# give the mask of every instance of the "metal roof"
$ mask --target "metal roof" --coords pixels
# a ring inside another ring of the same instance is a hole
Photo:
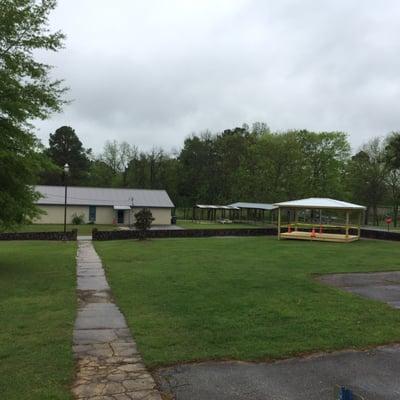
[[[165,190],[136,189],[120,188],[75,187],[71,185],[67,192],[67,203],[71,205],[116,206],[124,206],[129,207],[133,205],[135,207],[171,208],[175,207],[170,198]],[[37,204],[56,205],[64,205],[64,186],[51,186],[39,185],[34,188],[44,197],[38,199]]]
[[[273,204],[278,207],[285,208],[298,208],[321,209],[330,209],[359,210],[363,210],[367,208],[364,206],[342,201],[328,198],[309,198],[284,202],[282,202]]]
[[[208,205],[196,204],[195,206],[196,208],[205,209],[218,209],[235,210],[239,210],[239,208],[234,206],[218,205]]]
[[[231,206],[240,208],[253,209],[272,210],[277,208],[275,205],[266,203],[255,203],[241,202],[237,202],[229,205]]]

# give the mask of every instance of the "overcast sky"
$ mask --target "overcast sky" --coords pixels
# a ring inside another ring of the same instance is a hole
[[[54,76],[65,79],[70,88],[69,97],[75,100],[63,112],[37,124],[39,136],[47,146],[48,134],[62,125],[72,126],[85,145],[99,152],[106,140],[124,140],[145,150],[155,146],[168,150],[180,147],[188,134],[208,129],[216,131],[258,121],[264,121],[275,131],[293,128],[304,128],[317,131],[336,130],[347,132],[354,150],[369,138],[400,129],[400,1],[396,0],[279,0],[139,0],[59,0],[58,6],[51,16],[51,25],[67,34],[66,48],[56,54],[47,54],[45,60],[55,66]]]

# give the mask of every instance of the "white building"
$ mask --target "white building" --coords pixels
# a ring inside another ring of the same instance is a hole
[[[82,215],[85,223],[92,222],[95,224],[112,224],[129,225],[134,222],[134,214],[141,209],[148,208],[152,212],[154,220],[152,225],[169,225],[171,222],[171,212],[174,206],[169,196],[165,190],[130,189],[126,188],[107,188],[85,187],[67,187],[67,223],[71,223],[72,219],[74,215]],[[50,223],[59,224],[64,222],[64,212],[65,190],[64,186],[48,186],[40,185],[35,188],[42,196],[36,203],[45,213],[33,222],[37,223]]]

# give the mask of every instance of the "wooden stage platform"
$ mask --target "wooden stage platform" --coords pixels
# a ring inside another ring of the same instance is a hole
[[[285,232],[280,234],[280,239],[292,239],[303,240],[320,241],[337,242],[341,242],[346,243],[355,241],[359,239],[359,237],[355,235],[347,235],[343,234],[325,233],[320,233],[316,232],[314,237],[311,236],[311,232],[299,231],[293,231],[291,232]]]

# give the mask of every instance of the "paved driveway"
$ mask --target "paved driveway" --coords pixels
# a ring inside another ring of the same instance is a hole
[[[218,362],[208,362],[197,364],[188,364],[158,370],[156,377],[162,390],[173,395],[175,400],[337,400],[335,393],[341,385],[351,388],[355,394],[366,400],[400,400],[400,345],[389,345],[366,351],[344,351],[328,354],[322,354],[304,358],[298,358],[268,363]],[[320,281],[369,298],[385,302],[396,308],[400,308],[400,272],[381,273],[339,274],[320,277]]]
[[[346,351],[332,354],[293,359],[271,363],[209,362],[198,364],[183,365],[159,370],[157,378],[163,391],[174,394],[176,400],[337,400],[335,393],[340,385],[345,385],[366,400],[400,400],[400,345],[383,347],[366,352]]]
[[[357,273],[324,275],[318,279],[322,282],[362,296],[387,303],[393,307],[400,308],[400,272],[396,271],[394,272],[366,273]]]

